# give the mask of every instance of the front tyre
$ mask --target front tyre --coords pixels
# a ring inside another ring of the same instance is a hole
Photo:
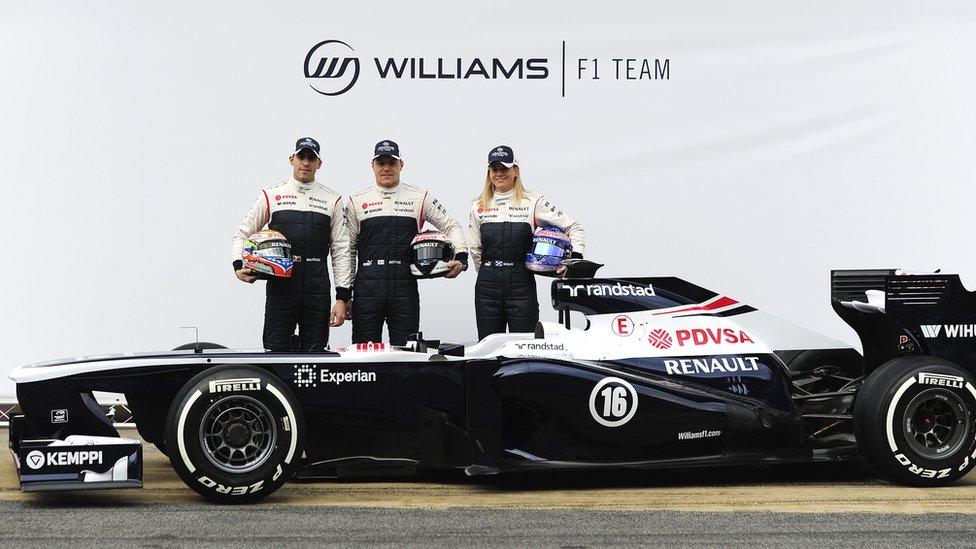
[[[255,501],[272,493],[293,476],[300,466],[304,443],[304,418],[293,394],[280,380],[261,369],[248,366],[219,366],[202,372],[190,380],[177,395],[170,408],[166,422],[166,449],[173,467],[186,484],[206,498],[220,503],[241,503]]]
[[[870,463],[884,475],[898,483],[920,486],[943,486],[951,483],[968,473],[976,464],[976,387],[971,376],[961,368],[949,362],[929,357],[903,357],[887,362],[869,375],[857,395],[854,407],[854,428],[859,447]]]

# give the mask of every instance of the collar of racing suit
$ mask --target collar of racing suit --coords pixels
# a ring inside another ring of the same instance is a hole
[[[296,188],[299,192],[306,193],[309,191],[316,182],[314,179],[312,182],[307,183],[301,182],[291,176],[289,183]]]
[[[392,187],[386,187],[382,186],[377,183],[374,183],[375,189],[381,196],[387,196],[396,195],[400,189],[400,183]]]
[[[493,197],[497,200],[499,199],[503,200],[513,198],[515,195],[515,189],[514,187],[508,191],[504,192],[500,192],[496,191],[493,193]]]

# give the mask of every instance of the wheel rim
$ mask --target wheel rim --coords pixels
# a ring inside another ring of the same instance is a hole
[[[926,459],[938,460],[952,457],[966,440],[969,429],[969,413],[966,406],[955,393],[942,389],[933,388],[921,392],[910,401],[904,415],[905,436],[911,449]]]
[[[269,458],[277,437],[277,427],[271,412],[264,404],[253,398],[241,395],[227,396],[213,403],[203,416],[199,434],[199,442],[204,453],[212,464],[223,471],[231,473],[246,473],[259,467]]]

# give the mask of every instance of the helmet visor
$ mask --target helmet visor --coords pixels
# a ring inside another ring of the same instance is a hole
[[[531,253],[537,255],[551,256],[563,258],[566,254],[565,249],[552,243],[544,242],[536,242],[533,247]]]
[[[291,258],[291,249],[289,245],[279,242],[273,242],[275,243],[270,243],[259,245],[256,253],[259,257],[272,258],[280,257]]]
[[[414,248],[414,256],[416,261],[439,260],[444,258],[446,245],[433,243],[431,245],[419,246]]]

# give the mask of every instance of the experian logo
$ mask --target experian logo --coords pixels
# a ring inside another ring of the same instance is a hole
[[[642,286],[625,285],[619,282],[615,284],[601,283],[580,284],[574,285],[564,285],[563,287],[569,291],[570,297],[579,297],[580,289],[585,290],[585,296],[607,297],[656,296],[655,292],[652,285]]]

